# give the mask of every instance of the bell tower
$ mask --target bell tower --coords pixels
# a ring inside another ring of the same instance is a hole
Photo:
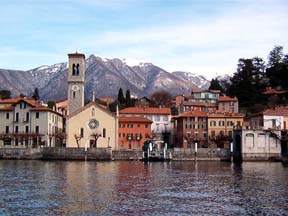
[[[85,56],[86,55],[75,52],[77,53],[74,53],[68,54],[68,65],[69,63],[68,70],[68,115],[72,113],[80,108],[84,106],[84,92],[85,72]]]

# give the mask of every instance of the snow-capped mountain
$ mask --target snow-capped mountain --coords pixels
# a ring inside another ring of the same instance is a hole
[[[139,96],[149,96],[154,92],[158,90],[164,90],[169,92],[173,95],[184,94],[190,94],[191,89],[207,89],[210,83],[205,77],[187,72],[174,72],[170,73],[161,68],[156,66],[151,63],[142,63],[136,66],[129,66],[123,61],[119,59],[103,59],[97,56],[91,55],[86,60],[85,90],[86,98],[91,98],[94,90],[97,97],[109,97],[116,98],[120,87],[125,91],[129,89],[132,95]],[[26,71],[20,71],[0,69],[0,89],[6,89],[11,91],[14,96],[21,93],[31,97],[35,88],[38,88],[42,100],[61,100],[67,98],[67,63],[60,63],[49,66],[43,66]]]

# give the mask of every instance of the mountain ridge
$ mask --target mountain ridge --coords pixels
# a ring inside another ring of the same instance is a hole
[[[170,92],[173,96],[181,94],[190,94],[192,89],[208,89],[210,82],[204,76],[195,74],[188,72],[177,71],[170,73],[163,69],[151,63],[143,63],[133,66],[129,66],[124,62],[118,58],[106,59],[94,55],[90,55],[86,60],[85,89],[85,96],[88,100],[92,98],[92,92],[96,91],[96,97],[109,97],[116,98],[120,87],[125,91],[129,88],[131,95],[139,97],[151,95],[154,91],[163,90]],[[48,66],[44,65],[26,71],[22,70],[18,70],[0,69],[0,85],[1,89],[10,90],[13,96],[17,96],[21,93],[28,96],[32,95],[35,88],[39,89],[41,99],[45,101],[52,100],[59,101],[67,98],[67,62],[63,62]]]

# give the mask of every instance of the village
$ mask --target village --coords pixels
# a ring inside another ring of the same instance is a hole
[[[68,99],[57,103],[52,107],[36,99],[24,97],[19,97],[0,100],[0,158],[25,158],[30,155],[43,155],[48,159],[96,159],[120,160],[143,159],[145,150],[150,149],[150,157],[154,153],[166,151],[162,159],[185,160],[230,160],[232,156],[234,160],[280,160],[282,155],[287,154],[288,106],[275,107],[247,116],[239,112],[239,103],[236,97],[229,97],[223,94],[218,90],[197,90],[191,89],[191,95],[178,95],[171,102],[171,107],[157,106],[153,105],[148,97],[136,98],[134,106],[121,109],[117,107],[115,112],[109,111],[109,103],[113,102],[114,98],[97,98],[94,93],[90,102],[84,104],[85,66],[85,55],[78,53],[68,54]],[[263,94],[270,95],[278,94],[276,90],[270,88],[265,90]],[[176,114],[171,111],[172,106],[176,110]]]

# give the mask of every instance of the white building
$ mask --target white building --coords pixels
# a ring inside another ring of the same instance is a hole
[[[287,129],[288,125],[287,126],[288,110],[288,106],[283,106],[285,107],[277,107],[273,109],[268,109],[262,112],[254,114],[248,117],[247,119],[251,128],[260,129]]]
[[[63,116],[48,107],[42,106],[40,102],[30,98],[22,98],[18,97],[20,98],[15,98],[3,100],[0,100],[0,147],[37,147],[41,145],[50,147],[55,146],[62,146],[63,142],[65,138],[63,131]]]

